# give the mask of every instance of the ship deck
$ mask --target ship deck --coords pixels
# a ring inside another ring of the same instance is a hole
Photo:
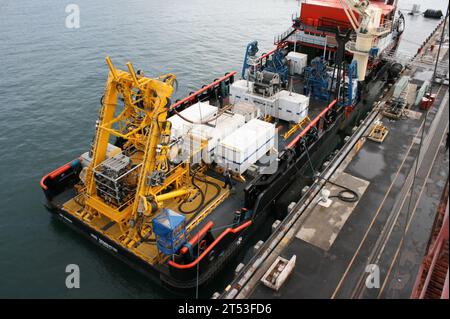
[[[330,180],[355,190],[359,196],[357,203],[345,203],[334,197],[328,209],[318,204],[322,185],[306,199],[301,199],[292,210],[292,224],[285,229],[285,233],[274,236],[262,247],[244,269],[237,276],[220,298],[410,298],[416,275],[426,249],[440,197],[448,177],[449,158],[444,146],[449,122],[448,97],[448,87],[435,84],[432,89],[438,96],[428,113],[414,106],[409,110],[408,118],[393,121],[383,117],[380,112],[374,110],[369,117],[373,117],[371,125],[360,127],[361,134],[349,152],[334,166],[331,162],[324,171],[330,170]],[[266,287],[260,280],[278,256],[289,259],[295,254],[297,262],[290,276],[278,291]],[[381,120],[389,132],[383,143],[377,143],[366,138],[377,119]],[[424,81],[425,68],[418,67],[408,71],[412,77],[412,84],[421,85]],[[326,182],[325,187],[334,195],[341,189]],[[376,281],[376,274],[369,265],[377,265],[379,270],[379,281]],[[251,266],[258,257],[262,261],[256,269]],[[366,284],[367,278],[376,284],[370,289]],[[422,123],[424,123],[424,134],[422,137]],[[447,51],[443,59],[448,59]],[[233,292],[234,287],[240,288]]]
[[[244,189],[251,181],[254,178],[248,174],[244,174],[245,181],[234,180],[232,190],[223,189],[224,179],[221,173],[209,169],[204,176],[199,176],[202,178],[206,177],[209,181],[214,183],[220,187],[220,191],[212,202],[205,207],[202,211],[185,214],[190,234],[194,234],[208,222],[211,221],[214,223],[211,231],[214,236],[219,235],[225,228],[233,226],[234,212],[244,207]],[[64,210],[118,244],[126,246],[138,256],[147,262],[153,265],[159,263],[159,254],[155,244],[151,242],[146,242],[142,240],[137,242],[123,242],[125,233],[123,228],[117,223],[105,216],[100,216],[93,219],[79,215],[83,210],[79,202],[76,198],[77,194],[72,187],[55,196],[52,201],[54,205]],[[293,124],[281,121],[276,122],[278,141],[278,151],[282,150],[301,130],[301,128],[285,140],[283,135]],[[321,112],[327,106],[327,101],[316,100],[312,100],[310,104],[309,113],[309,117],[312,118]],[[213,186],[197,181],[197,182],[205,196],[205,202],[213,198],[217,192]],[[189,203],[182,204],[185,211],[190,211],[199,205],[200,195],[196,199]],[[164,206],[178,212],[179,212],[179,201],[173,201]],[[293,86],[293,92],[302,93],[302,88],[301,83]]]
[[[390,131],[384,143],[380,144],[367,140],[362,143],[358,152],[356,152],[341,165],[331,180],[355,190],[361,195],[356,205],[339,202],[336,198],[328,209],[317,205],[303,213],[299,227],[291,233],[290,243],[281,249],[280,256],[289,259],[294,255],[298,256],[295,269],[284,286],[277,292],[257,282],[247,297],[258,298],[408,298],[413,287],[421,258],[426,249],[427,239],[434,219],[430,217],[435,213],[439,195],[443,190],[447,176],[448,158],[443,141],[448,127],[448,92],[441,91],[427,122],[426,131],[434,122],[435,132],[429,139],[430,144],[418,170],[419,174],[415,182],[415,192],[411,203],[406,195],[412,184],[415,167],[414,163],[419,147],[418,139],[420,132],[418,123],[423,120],[424,114],[418,119],[410,119],[399,122],[384,122]],[[367,276],[366,265],[373,263],[380,267],[381,289],[369,289],[365,287],[364,282]],[[334,194],[339,190],[335,187],[325,186]],[[406,236],[402,239],[405,223],[407,223]]]

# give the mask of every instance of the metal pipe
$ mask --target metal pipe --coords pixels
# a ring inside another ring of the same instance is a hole
[[[156,196],[155,199],[158,203],[159,202],[170,199],[188,194],[192,191],[188,189],[180,189],[178,190],[177,190],[160,195]]]
[[[118,74],[117,76],[116,70],[109,56],[106,57],[106,62],[114,79],[117,80],[118,78]]]
[[[243,224],[235,228],[228,228],[217,237],[212,244],[207,247],[199,257],[192,262],[188,264],[179,264],[171,260],[167,263],[171,266],[178,269],[187,269],[191,268],[195,266],[214,248],[227,234],[232,233],[237,233],[246,228],[252,224],[252,223],[251,219]]]
[[[129,63],[128,61],[127,66],[129,71],[135,85],[137,88],[139,85],[139,83],[137,78],[133,67],[130,61]]]
[[[342,0],[339,0],[340,3],[350,23],[355,31],[359,30],[358,29],[348,11],[349,11],[347,7],[343,4]]]

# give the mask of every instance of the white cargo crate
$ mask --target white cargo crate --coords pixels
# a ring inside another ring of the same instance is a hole
[[[187,119],[195,123],[199,123],[203,121],[207,120],[217,114],[218,108],[209,104],[208,102],[199,102],[191,106],[180,112],[181,115]],[[171,133],[171,138],[174,139],[182,136],[189,132],[193,125],[193,124],[189,122],[184,120],[178,115],[174,115],[167,119],[172,124]]]
[[[253,119],[241,127],[225,138],[217,145],[215,153],[216,160],[219,165],[236,173],[241,174],[245,172],[250,166],[258,161],[262,157],[272,148],[274,147],[275,139],[275,128],[274,124],[265,122],[257,119]]]
[[[246,92],[244,87],[238,86],[241,90],[234,98],[234,107],[235,111],[242,114],[243,105],[247,105],[252,104],[258,108],[261,115],[269,115],[285,121],[298,123],[303,120],[305,111],[307,112],[309,105],[309,97],[297,93],[284,90],[277,93],[272,96],[266,97],[250,92]],[[241,80],[241,81],[245,82],[247,81]]]
[[[289,67],[290,75],[300,75],[302,74],[304,69],[307,65],[307,54],[305,54],[297,52],[289,52],[286,57],[289,62]]]
[[[231,104],[235,104],[245,99],[246,94],[249,93],[253,92],[253,82],[245,80],[238,80],[234,82],[233,82],[230,87],[230,92],[229,96]]]
[[[183,145],[184,151],[189,151],[189,154],[195,155],[193,161],[199,162],[201,159],[207,163],[211,163],[214,159],[214,151],[218,143],[224,138],[232,133],[241,126],[245,124],[245,119],[243,115],[237,114],[232,114],[224,113],[215,120],[207,124],[200,124],[194,125],[184,139],[185,141]],[[205,148],[201,151],[202,142],[206,144]]]
[[[259,108],[261,114],[264,115],[270,115],[276,117],[278,117],[278,106],[277,102],[278,102],[277,94],[268,97],[264,97],[260,95],[252,93],[248,93],[244,95],[244,100],[255,105],[255,106]]]
[[[297,123],[304,119],[305,115],[304,116],[305,110],[307,115],[309,104],[309,97],[293,92],[283,90],[278,93],[278,112],[279,110],[278,118],[286,121],[293,122]]]

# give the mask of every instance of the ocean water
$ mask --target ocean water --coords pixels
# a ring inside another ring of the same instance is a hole
[[[179,87],[176,97],[181,97],[229,71],[240,69],[246,44],[254,39],[259,41],[260,53],[271,49],[274,36],[286,30],[291,25],[291,15],[299,12],[299,2],[295,0],[169,0],[165,1],[149,0],[71,0],[0,0],[0,236],[0,297],[67,298],[166,298],[172,296],[59,222],[51,218],[43,206],[43,195],[39,186],[41,176],[74,158],[86,150],[91,139],[107,72],[104,56],[110,55],[116,66],[124,69],[126,61],[132,61],[135,67],[152,76],[171,72],[177,75]],[[437,24],[435,20],[406,16],[406,29],[400,49],[406,52],[415,50]],[[68,264],[78,264],[81,272],[81,289],[67,289],[65,285],[65,269]],[[434,8],[445,11],[447,2],[443,0],[400,0],[400,8],[410,9],[413,3],[421,3],[421,9]],[[65,27],[66,5],[76,3],[80,9],[80,29],[69,29]]]

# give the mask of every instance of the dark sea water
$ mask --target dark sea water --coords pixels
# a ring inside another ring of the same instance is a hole
[[[299,11],[299,2],[294,0],[130,0],[126,1],[110,0],[0,0],[0,206],[0,297],[71,298],[163,298],[172,296],[60,223],[52,219],[43,206],[43,195],[39,186],[41,176],[74,158],[86,150],[91,139],[107,72],[104,57],[109,54],[117,67],[125,68],[125,63],[129,60],[148,75],[175,73],[179,81],[178,98],[231,70],[240,71],[245,45],[252,40],[259,40],[260,53],[271,49],[274,35],[283,32],[291,25],[291,15]],[[406,30],[400,51],[415,51],[436,25],[438,21],[406,16]],[[81,288],[68,290],[65,285],[65,267],[69,264],[78,264],[81,271]],[[81,17],[79,30],[65,28],[65,6],[70,3],[79,4]],[[447,0],[400,0],[400,8],[410,9],[413,3],[421,3],[421,9],[438,8],[445,11]]]

